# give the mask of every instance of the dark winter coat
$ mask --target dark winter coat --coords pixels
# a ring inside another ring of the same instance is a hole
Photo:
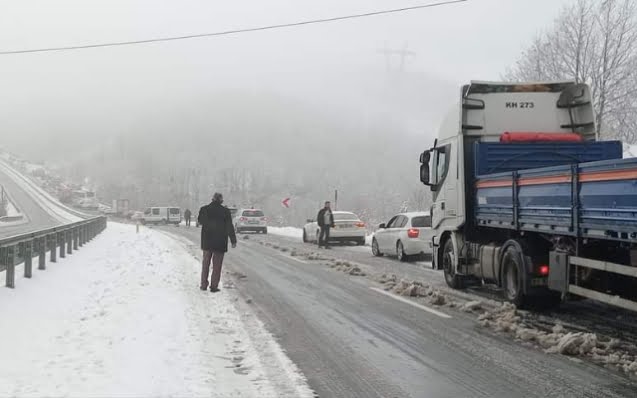
[[[325,213],[327,210],[326,208],[322,208],[318,213],[317,218],[317,222],[319,227],[321,227],[325,226],[324,219],[325,221]],[[330,219],[331,221],[329,226],[332,227],[334,226],[334,218],[333,214],[330,209]]]
[[[191,218],[191,214],[190,210],[186,210],[184,213],[184,217],[187,219],[190,219]]]
[[[213,202],[205,206],[201,207],[198,217],[198,222],[201,226],[201,249],[207,251],[217,251],[228,252],[228,237],[234,245],[237,241],[233,225],[230,210],[218,203]]]

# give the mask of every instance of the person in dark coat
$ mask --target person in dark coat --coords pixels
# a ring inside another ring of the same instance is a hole
[[[188,227],[191,225],[191,218],[192,214],[190,210],[188,209],[186,209],[184,213],[184,217],[187,228]]]
[[[237,246],[237,241],[229,209],[223,206],[223,196],[219,193],[215,193],[211,203],[201,208],[198,215],[198,222],[201,226],[201,248],[203,251],[203,256],[200,289],[205,291],[209,284],[208,279],[211,260],[212,260],[213,268],[210,284],[211,293],[219,291],[218,287],[221,275],[222,265],[225,253],[228,251],[228,239],[230,239],[233,248]]]
[[[333,214],[331,210],[331,203],[328,201],[326,201],[324,207],[318,212],[317,219],[317,223],[320,228],[320,233],[318,243],[319,249],[323,244],[326,249],[329,249],[330,229],[335,226]]]

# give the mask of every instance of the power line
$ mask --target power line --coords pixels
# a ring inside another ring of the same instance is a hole
[[[169,37],[138,40],[81,45],[20,50],[0,51],[0,55],[66,51],[96,48],[135,45],[151,43],[193,39],[198,38],[221,36],[285,28],[324,23],[334,22],[351,19],[375,16],[386,14],[398,13],[420,9],[429,8],[465,2],[470,0],[450,0],[409,7],[376,11],[358,14],[354,14],[336,17],[302,21],[298,22],[264,26],[251,28],[239,29],[208,33]]]

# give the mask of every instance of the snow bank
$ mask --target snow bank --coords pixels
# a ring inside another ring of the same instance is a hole
[[[134,225],[109,223],[107,230],[81,250],[42,271],[36,271],[33,279],[20,282],[20,289],[0,289],[0,311],[4,320],[0,329],[0,339],[3,343],[0,364],[0,396],[34,397],[39,396],[115,397],[134,396],[283,397],[311,397],[311,392],[271,336],[264,329],[252,330],[249,324],[257,322],[253,314],[238,312],[234,304],[236,292],[227,289],[215,294],[198,289],[199,264],[182,244],[159,232],[144,228],[136,235]],[[275,353],[264,360],[263,352]]]
[[[22,214],[16,207],[11,200],[8,200],[5,207],[6,209],[6,216],[10,217],[14,217],[19,216]]]
[[[303,235],[303,229],[294,227],[272,227],[268,227],[268,232],[275,235],[293,238],[301,240]]]
[[[481,325],[513,336],[516,340],[536,345],[548,353],[575,356],[586,357],[597,363],[605,365],[611,365],[622,371],[637,376],[637,347],[622,344],[617,339],[601,337],[594,333],[568,331],[559,323],[555,324],[550,331],[534,326],[533,322],[527,320],[524,312],[518,311],[514,305],[509,303],[504,303],[499,307],[481,314],[478,319]]]

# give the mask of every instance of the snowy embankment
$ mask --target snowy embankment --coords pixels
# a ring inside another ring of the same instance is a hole
[[[230,280],[218,294],[198,290],[199,264],[181,243],[159,232],[144,228],[137,234],[131,225],[109,223],[109,227],[96,239],[71,256],[36,273],[33,279],[22,283],[19,289],[0,289],[0,313],[5,321],[0,328],[0,396],[76,396],[80,397],[128,396],[282,397],[308,397],[312,395],[301,375],[252,313],[238,311],[237,297]]]
[[[623,157],[626,158],[632,158],[637,157],[637,144],[629,145],[625,144],[624,146],[624,150]]]

